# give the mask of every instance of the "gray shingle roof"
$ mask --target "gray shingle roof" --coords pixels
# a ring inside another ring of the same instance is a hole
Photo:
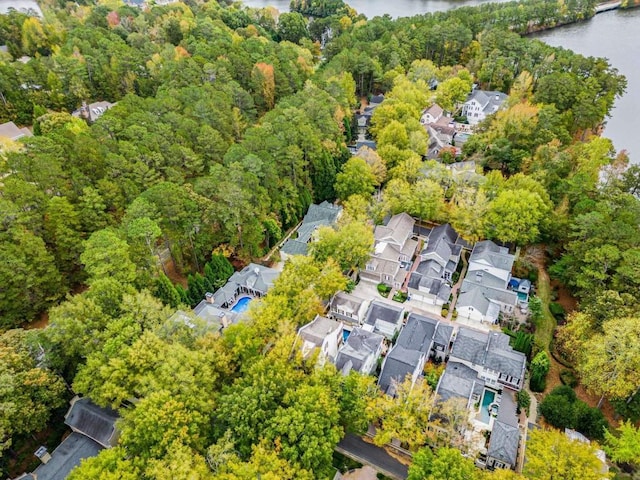
[[[288,255],[306,255],[308,250],[308,244],[311,240],[313,234],[316,229],[322,226],[329,226],[335,223],[343,208],[325,201],[317,205],[315,204],[310,205],[308,210],[300,226],[297,231],[297,238],[287,240],[280,250]]]
[[[371,356],[376,354],[379,350],[384,340],[384,336],[376,333],[366,331],[360,328],[355,328],[350,334],[345,343],[340,349],[336,359],[336,366],[338,370],[344,370],[346,365],[350,363],[350,369],[360,371],[366,360]],[[369,372],[360,372],[363,373],[371,373]]]
[[[487,455],[514,466],[517,460],[517,455],[520,435],[518,425],[516,402],[513,393],[504,389],[499,406],[498,415],[494,423],[490,439]]]
[[[370,306],[368,311],[367,311],[365,323],[374,326],[378,320],[393,324],[400,324],[403,319],[403,308],[394,306],[379,302],[373,301]]]
[[[457,359],[461,359],[516,378],[521,379],[523,374],[526,363],[525,355],[512,349],[509,343],[509,337],[501,332],[483,332],[461,327],[453,344],[451,356]]]
[[[452,326],[443,323],[439,323],[434,337],[434,343],[448,347],[454,330]]]
[[[449,361],[439,382],[436,392],[440,401],[446,401],[452,398],[461,398],[469,400],[473,393],[479,395],[481,394],[485,384],[483,380],[479,378],[477,372],[464,364],[453,361]]]
[[[75,431],[85,435],[104,447],[110,447],[114,445],[116,440],[116,434],[115,423],[118,418],[117,413],[111,409],[99,407],[91,402],[86,398],[80,398],[73,403],[65,418],[65,423]]]
[[[501,247],[490,240],[487,240],[476,243],[474,247],[468,262],[476,262],[483,261],[494,267],[502,270],[511,271],[515,258],[514,256],[508,253],[508,249],[505,247]]]
[[[485,113],[490,114],[498,110],[500,106],[504,103],[507,98],[507,95],[498,91],[486,91],[477,89],[471,92],[466,101],[468,102],[475,99],[477,102],[481,104]]]
[[[51,459],[45,464],[39,465],[34,471],[31,477],[40,480],[62,480],[66,479],[73,468],[80,464],[82,459],[93,457],[97,455],[103,447],[93,440],[79,433],[72,433],[51,453]]]
[[[516,306],[517,302],[517,294],[511,291],[478,284],[465,279],[460,289],[460,294],[457,303],[457,307],[462,307],[471,306],[486,316],[489,311],[492,301]]]
[[[27,136],[33,136],[29,129],[25,128],[18,128],[14,122],[8,122],[6,123],[0,124],[0,137],[7,138],[14,140]]]
[[[419,364],[423,354],[419,351],[406,349],[400,345],[396,345],[389,353],[386,357],[382,371],[379,378],[378,384],[382,391],[387,392],[390,386],[395,382],[402,383],[408,374],[412,374]]]
[[[388,223],[384,226],[377,226],[375,229],[374,234],[376,242],[381,241],[391,242],[401,246],[411,237],[415,223],[415,221],[412,217],[405,213],[401,213],[391,217]]]
[[[431,351],[432,342],[438,324],[437,320],[413,313],[408,316],[406,325],[403,327],[395,345],[399,345],[409,350],[416,350],[427,354]]]

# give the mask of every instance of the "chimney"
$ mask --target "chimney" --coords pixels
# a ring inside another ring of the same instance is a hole
[[[205,295],[205,301],[210,304],[213,304],[214,302],[214,297],[213,293],[209,292],[208,291]]]
[[[44,464],[48,463],[51,458],[51,456],[48,452],[46,447],[44,446],[40,446],[34,453],[35,456],[40,459],[43,464]]]
[[[495,96],[495,100],[498,101],[499,101],[500,98],[499,95],[496,94]]]

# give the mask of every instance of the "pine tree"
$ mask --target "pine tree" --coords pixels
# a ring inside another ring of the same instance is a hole
[[[180,295],[168,277],[161,273],[155,280],[155,288],[154,295],[166,305],[177,308],[181,301]]]

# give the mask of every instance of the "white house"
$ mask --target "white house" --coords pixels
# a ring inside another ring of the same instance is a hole
[[[467,117],[467,120],[470,125],[475,125],[486,119],[486,117],[498,111],[507,99],[507,95],[501,92],[495,91],[474,90],[469,95],[462,107],[462,115]]]
[[[343,292],[338,292],[331,301],[330,306],[329,316],[346,324],[357,325],[361,325],[364,321],[365,314],[367,309],[368,302],[356,296]]]
[[[336,367],[344,376],[353,370],[366,375],[371,374],[376,370],[377,361],[381,355],[384,342],[384,336],[376,333],[370,332],[360,328],[355,328],[349,335],[346,341],[340,349],[335,362]]]
[[[301,327],[298,333],[298,337],[302,340],[302,344],[301,349],[304,357],[308,357],[317,349],[319,349],[319,361],[322,365],[326,359],[334,363],[343,338],[343,323],[331,319],[317,315],[313,321]]]
[[[517,294],[507,288],[511,279],[511,271],[515,257],[509,253],[507,248],[498,246],[494,242],[488,240],[476,243],[469,260],[467,273],[460,290],[456,306],[457,316],[482,323],[494,324],[498,321],[500,314],[511,315],[515,312],[518,302]]]

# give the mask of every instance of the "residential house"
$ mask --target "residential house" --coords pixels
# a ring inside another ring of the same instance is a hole
[[[469,263],[466,276],[461,287],[456,305],[457,316],[482,323],[494,324],[498,321],[500,314],[514,315],[518,300],[517,294],[508,288],[511,277],[511,270],[514,260],[514,256],[509,254],[507,248],[498,246],[494,242],[487,240],[476,244],[469,259]]]
[[[375,241],[374,250],[367,263],[364,270],[360,270],[360,278],[365,281],[376,283],[383,283],[394,288],[401,288],[406,278],[410,264],[418,244],[417,240],[413,239],[413,228],[416,220],[404,212],[393,216],[386,225],[376,227],[374,233]]]
[[[444,224],[432,229],[429,235],[425,246],[419,255],[419,264],[412,273],[408,283],[409,299],[424,303],[427,309],[439,315],[442,305],[449,301],[452,277],[458,266],[462,249],[462,245],[458,243],[459,236],[449,224]]]
[[[353,370],[366,375],[371,374],[376,370],[377,362],[381,355],[384,342],[384,336],[379,334],[367,331],[361,328],[355,328],[350,333],[346,341],[339,350],[335,363],[337,369],[346,375]]]
[[[14,141],[24,137],[28,137],[32,136],[31,130],[25,127],[21,128],[17,127],[14,122],[8,122],[6,123],[0,124],[0,139],[8,139]]]
[[[81,460],[96,456],[102,449],[112,447],[117,443],[118,431],[115,426],[118,416],[116,412],[110,409],[98,407],[86,398],[75,397],[71,402],[71,406],[65,417],[65,423],[73,430],[50,455],[45,447],[40,447],[34,454],[43,462],[32,473],[19,476],[16,480],[65,480],[73,468],[80,464]]]
[[[338,292],[332,299],[330,303],[329,316],[335,319],[343,322],[348,325],[361,325],[364,321],[365,315],[367,308],[368,302],[356,296],[343,292]]]
[[[322,226],[331,226],[335,224],[342,212],[342,207],[337,206],[325,201],[318,205],[313,204],[309,208],[301,224],[295,232],[295,238],[291,237],[286,241],[280,250],[283,261],[293,255],[307,255],[308,251],[308,244],[313,240],[316,230]]]
[[[444,110],[436,103],[435,103],[423,111],[420,121],[421,125],[426,125],[438,122],[442,118],[444,114]]]
[[[241,316],[242,315],[227,309],[223,309],[214,304],[215,299],[213,293],[207,292],[204,299],[194,308],[193,312],[195,316],[205,321],[209,325],[221,330],[234,323],[237,323]]]
[[[225,285],[216,291],[213,295],[213,304],[221,308],[226,309],[232,307],[239,295],[243,294],[259,298],[265,296],[268,290],[272,287],[274,282],[280,274],[278,270],[252,263],[251,263],[240,271],[233,274]]]
[[[493,114],[499,110],[507,99],[507,95],[501,92],[495,91],[487,91],[476,89],[470,93],[462,107],[462,115],[467,117],[468,124],[475,125],[482,121],[488,116]]]
[[[487,386],[497,389],[505,387],[518,391],[523,387],[526,367],[526,357],[523,353],[513,350],[509,343],[510,337],[501,332],[484,332],[468,328],[460,327],[452,346],[449,361],[461,363],[475,370]]]
[[[338,348],[342,344],[343,336],[343,323],[318,315],[317,314],[314,320],[299,329],[298,336],[302,341],[301,351],[306,358],[318,349],[320,353],[319,358],[320,363],[324,363],[326,359],[334,363],[338,354]]]
[[[84,119],[89,123],[93,123],[99,118],[109,109],[116,105],[115,103],[111,103],[106,101],[101,101],[88,104],[84,101],[81,108],[71,113],[75,117]]]
[[[385,393],[393,392],[395,384],[403,382],[407,375],[411,376],[413,383],[422,373],[426,362],[431,356],[435,356],[440,360],[444,360],[448,352],[453,330],[451,326],[443,324],[437,320],[418,314],[412,313],[407,317],[407,322],[401,331],[395,345],[384,360],[378,384]]]
[[[429,135],[429,143],[427,151],[427,158],[432,159],[438,158],[442,149],[452,147],[454,143],[454,139],[456,132],[455,122],[453,118],[444,114],[444,110],[439,105],[435,103],[423,111],[420,121],[427,131]]]
[[[480,399],[485,387],[485,383],[482,379],[478,377],[478,372],[462,363],[451,360],[447,364],[444,371],[439,380],[436,389],[436,394],[439,401],[444,402],[453,398],[460,398],[466,400],[466,408],[472,408]]]
[[[365,330],[370,331],[384,335],[387,339],[391,340],[400,329],[402,325],[404,317],[404,310],[401,306],[396,306],[376,301],[373,301],[370,305],[366,315],[363,327]]]
[[[36,0],[21,0],[19,1],[0,1],[0,15],[5,15],[9,13],[12,9],[24,14],[31,16],[34,16],[42,18],[43,16],[42,12]]]
[[[497,415],[492,427],[486,457],[486,468],[492,470],[500,468],[507,469],[515,469],[518,459],[518,451],[520,443],[520,433],[517,414],[516,403],[513,392],[506,391],[502,394]]]

